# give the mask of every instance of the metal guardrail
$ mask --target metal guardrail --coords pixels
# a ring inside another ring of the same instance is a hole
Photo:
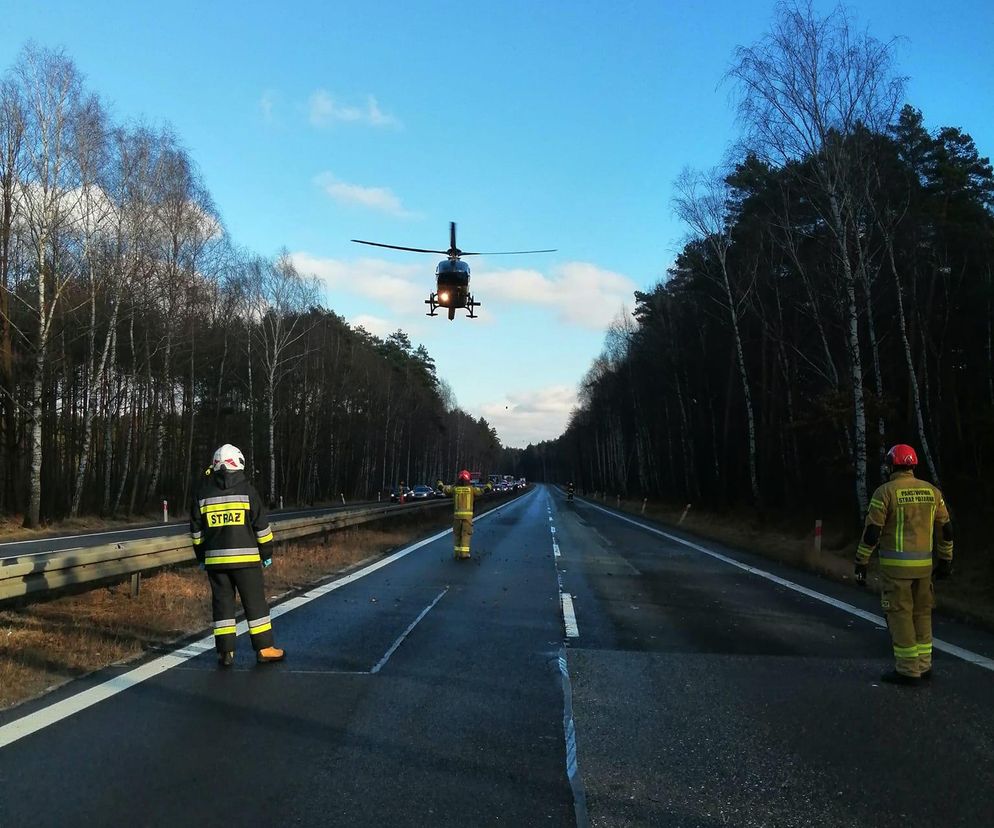
[[[179,533],[173,536],[131,540],[53,553],[51,557],[15,560],[0,567],[0,603],[19,598],[95,582],[135,575],[195,559],[189,533]],[[436,500],[426,503],[364,506],[327,513],[272,521],[277,543],[315,535],[377,520],[384,517],[414,510],[424,510],[440,507],[452,508],[450,500]]]

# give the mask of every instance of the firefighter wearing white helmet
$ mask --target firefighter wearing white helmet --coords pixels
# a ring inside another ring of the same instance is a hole
[[[881,602],[892,638],[895,669],[881,677],[884,681],[897,684],[917,685],[932,676],[932,610],[934,606],[934,591],[932,577],[943,578],[952,573],[953,536],[949,513],[941,491],[929,482],[915,478],[914,469],[918,461],[912,446],[897,444],[890,449],[887,459],[892,471],[889,481],[877,488],[871,497],[862,539],[856,551],[855,576],[858,583],[865,585],[868,561],[874,549],[879,548]],[[936,559],[933,568],[933,549]]]
[[[219,662],[223,667],[233,664],[236,636],[236,590],[241,599],[253,647],[260,664],[284,659],[284,651],[275,647],[269,610],[265,597],[262,569],[271,565],[273,536],[262,499],[246,477],[244,457],[237,447],[227,443],[216,450],[209,474],[203,475],[195,488],[191,509],[191,535],[197,560],[207,572],[211,586],[214,635]]]
[[[470,559],[470,546],[473,528],[474,500],[481,492],[472,485],[471,476],[469,470],[463,470],[458,473],[457,486],[446,486],[442,489],[446,495],[452,495],[454,499],[454,522],[453,526],[454,540],[454,556],[458,559]]]

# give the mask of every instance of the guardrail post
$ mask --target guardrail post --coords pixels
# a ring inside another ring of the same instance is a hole
[[[136,572],[131,575],[130,584],[130,593],[133,598],[139,595],[141,580],[141,572]]]
[[[163,498],[162,505],[162,519],[163,523],[168,523],[168,501]]]
[[[688,503],[685,507],[678,521],[678,526],[682,524],[686,517],[690,509],[692,504]]]

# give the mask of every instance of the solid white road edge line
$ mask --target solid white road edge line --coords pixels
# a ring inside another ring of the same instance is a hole
[[[565,630],[567,638],[578,638],[579,634],[576,617],[571,594],[569,593],[561,593],[561,601]]]
[[[601,507],[589,501],[585,501],[589,506],[617,519],[621,520],[695,550],[740,569],[763,578],[857,617],[886,628],[886,620],[882,617],[866,611],[847,603],[798,584],[709,549],[705,547]],[[933,648],[954,656],[987,670],[994,672],[994,660],[969,650],[939,639],[933,639]]]
[[[176,667],[212,649],[214,635],[208,635],[173,652],[155,659],[131,670],[22,717],[0,727],[0,749],[8,745]],[[270,610],[270,617],[275,618],[370,574],[411,553],[452,533],[452,529],[447,529],[392,554],[355,572],[282,603]],[[247,633],[247,623],[243,621],[237,625],[237,635]],[[478,516],[479,520],[497,512],[501,505]],[[522,502],[530,495],[526,495],[513,503]]]
[[[419,623],[441,599],[448,592],[448,587],[445,587],[435,598],[430,604],[426,606],[414,620],[394,642],[377,664],[371,669],[370,674],[377,674],[386,664],[392,655]]]

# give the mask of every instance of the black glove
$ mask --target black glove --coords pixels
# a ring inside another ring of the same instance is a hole
[[[868,566],[869,565],[856,562],[854,568],[854,575],[857,585],[862,586],[866,586]]]
[[[952,561],[940,558],[935,563],[933,570],[934,578],[937,580],[942,580],[951,576],[952,574]]]

